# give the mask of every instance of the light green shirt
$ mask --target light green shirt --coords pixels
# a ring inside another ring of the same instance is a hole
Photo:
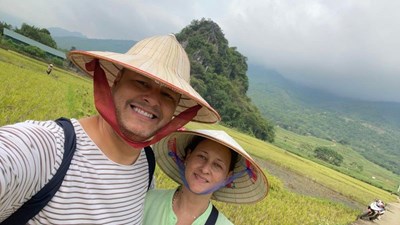
[[[172,208],[172,200],[175,190],[166,190],[154,189],[147,192],[146,196],[144,214],[144,225],[175,225],[177,222],[177,218]],[[212,210],[212,205],[210,202],[209,205],[205,212],[201,215],[194,221],[192,225],[204,225],[208,218]],[[215,225],[234,225],[219,211],[217,220]]]

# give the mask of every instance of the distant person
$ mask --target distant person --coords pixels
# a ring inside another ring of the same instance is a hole
[[[138,42],[125,54],[95,51],[71,51],[68,56],[75,65],[94,79],[94,93],[95,105],[99,114],[87,118],[50,121],[30,121],[0,127],[0,220],[9,224],[42,224],[142,224],[145,196],[151,179],[150,172],[151,157],[146,154],[152,151],[143,150],[190,121],[213,123],[220,120],[220,116],[190,85],[190,64],[187,54],[173,35],[151,37]],[[39,203],[44,204],[43,209],[34,204],[33,209],[39,211],[30,217],[31,209],[24,212],[27,201],[35,200],[34,195],[44,189],[46,196],[40,196]],[[49,188],[56,193],[53,197],[44,187],[53,178],[58,178],[60,186],[55,185]],[[55,173],[64,170],[61,179]],[[48,203],[42,199],[51,199]],[[63,157],[64,152],[69,153]]]
[[[47,69],[46,72],[49,76],[50,74],[51,73],[53,68],[53,64],[49,64]]]
[[[261,169],[239,144],[224,131],[214,130],[186,130],[173,133],[154,145],[154,150],[158,164],[165,174],[181,185],[177,188],[169,190],[150,190],[146,196],[145,207],[144,225],[180,225],[193,224],[197,225],[212,224],[223,225],[232,223],[211,204],[210,199],[214,199],[218,201],[241,204],[246,203],[253,203],[261,200],[267,195],[268,189],[267,179]]]
[[[376,219],[380,220],[380,218],[385,212],[385,206],[384,202],[379,199],[376,199],[376,200],[368,205],[368,209],[365,213],[360,216],[361,219],[366,219],[372,221]]]

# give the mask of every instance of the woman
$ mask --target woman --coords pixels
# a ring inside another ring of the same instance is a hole
[[[267,195],[268,189],[267,179],[260,168],[254,161],[241,147],[236,141],[223,131],[213,130],[201,130],[191,131],[187,130],[174,132],[154,145],[154,149],[158,165],[168,176],[182,185],[172,190],[151,190],[146,194],[144,225],[163,224],[171,225],[202,224],[232,224],[225,216],[217,211],[210,201],[212,199],[219,201],[235,203],[253,203],[261,200]]]

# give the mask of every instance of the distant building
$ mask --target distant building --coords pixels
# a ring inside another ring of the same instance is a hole
[[[6,38],[12,39],[14,41],[28,45],[37,47],[42,50],[46,52],[46,53],[61,59],[64,60],[66,59],[66,54],[63,52],[45,45],[27,37],[17,33],[13,31],[6,28],[4,28],[3,32],[3,36]]]

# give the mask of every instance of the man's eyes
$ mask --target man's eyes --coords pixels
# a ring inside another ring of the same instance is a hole
[[[149,86],[148,82],[140,80],[135,80],[136,83],[143,87],[149,87]]]

